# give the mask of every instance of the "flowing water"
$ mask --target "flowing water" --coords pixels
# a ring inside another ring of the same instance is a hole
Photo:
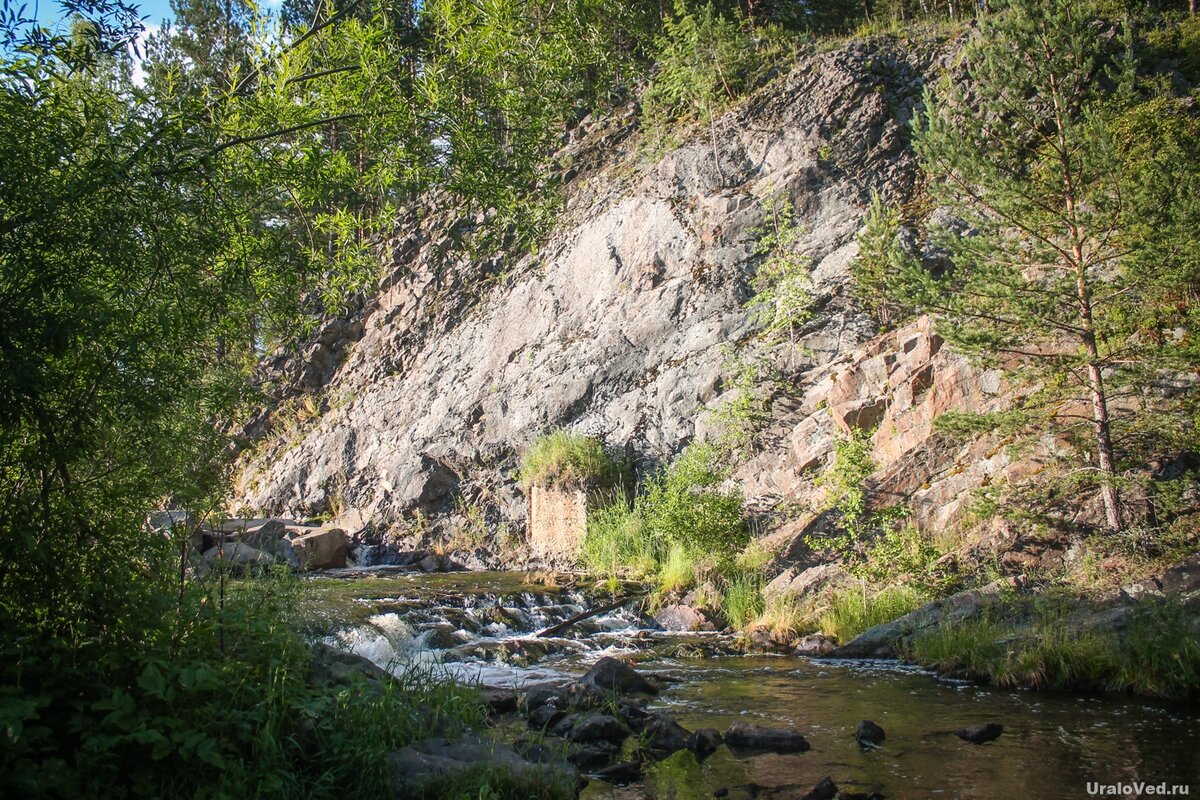
[[[722,634],[674,634],[653,630],[653,622],[626,608],[573,625],[559,637],[537,638],[534,633],[601,603],[574,589],[550,589],[525,585],[518,574],[460,573],[318,580],[327,602],[340,609],[334,641],[383,665],[402,670],[406,664],[438,665],[454,678],[495,686],[520,686],[578,676],[604,654],[633,658],[643,672],[667,687],[654,702],[687,728],[712,727],[721,730],[738,721],[798,729],[811,742],[812,751],[794,755],[744,755],[722,748],[702,763],[686,750],[647,768],[643,782],[622,788],[594,781],[584,790],[584,798],[711,798],[715,796],[800,798],[822,778],[831,777],[843,791],[877,792],[893,800],[928,798],[995,800],[1089,797],[1089,783],[1129,784],[1134,798],[1139,781],[1200,797],[1200,711],[1135,698],[1008,690],[940,679],[929,672],[897,663],[738,655],[736,641]],[[948,732],[979,722],[1000,722],[1006,731],[998,740],[979,747],[963,742]],[[863,752],[853,738],[860,719],[872,719],[888,732],[882,748]]]

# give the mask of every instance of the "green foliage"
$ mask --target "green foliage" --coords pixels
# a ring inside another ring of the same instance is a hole
[[[692,9],[677,0],[673,15],[664,20],[662,33],[656,41],[657,71],[643,98],[643,127],[652,139],[662,140],[671,125],[679,120],[702,120],[709,124],[720,111],[758,81],[764,66],[749,26],[743,21],[721,13],[710,3]]]
[[[924,665],[984,678],[1002,687],[1023,686],[1048,689],[1101,689],[1132,692],[1176,700],[1195,698],[1200,690],[1200,646],[1197,642],[1193,615],[1181,606],[1153,601],[1140,603],[1129,611],[1124,634],[1108,630],[1093,633],[1079,629],[1059,606],[1041,601],[1026,613],[1031,622],[1020,626],[993,618],[942,626],[920,636],[907,645],[906,655]]]
[[[874,471],[875,465],[871,458],[872,445],[870,432],[854,429],[849,436],[840,437],[835,443],[835,455],[832,467],[818,478],[818,485],[826,487],[826,507],[839,511],[839,523],[844,535],[835,544],[836,549],[847,552],[857,546],[872,527],[872,521],[867,508],[867,494],[866,481]]]
[[[522,460],[519,475],[521,482],[527,486],[538,484],[548,486],[573,487],[604,486],[615,482],[619,475],[619,470],[605,451],[601,440],[561,429],[537,438]]]
[[[763,579],[761,574],[749,573],[736,573],[728,580],[724,592],[723,611],[730,625],[736,629],[745,629],[764,612],[763,587]]]
[[[649,479],[636,503],[636,510],[643,520],[645,534],[654,540],[681,545],[700,557],[708,557],[721,562],[731,559],[748,543],[750,534],[745,521],[742,495],[735,490],[721,490],[720,485],[727,476],[727,471],[719,466],[718,452],[712,446],[693,444],[686,448],[671,466]]]
[[[1136,435],[1148,426],[1183,431],[1191,421],[1190,405],[1147,390],[1189,357],[1180,342],[1195,342],[1193,313],[1180,300],[1199,275],[1193,247],[1179,245],[1195,232],[1197,164],[1192,119],[1170,110],[1176,102],[1168,97],[1146,99],[1134,48],[1127,42],[1097,38],[1092,10],[1070,0],[1011,0],[981,19],[981,29],[964,54],[970,81],[928,93],[914,144],[927,172],[933,197],[968,223],[972,235],[946,228],[934,236],[951,254],[955,269],[942,277],[907,268],[896,285],[904,287],[898,301],[935,316],[940,334],[959,350],[1007,371],[1010,380],[1032,388],[1023,405],[1026,432],[1063,434],[1089,455],[1086,471],[1104,499],[1109,530],[1122,527],[1118,485],[1119,459],[1146,458],[1162,446],[1162,440]],[[1156,314],[1171,318],[1184,332],[1171,340],[1151,332]],[[1139,396],[1136,402],[1113,402],[1122,396]],[[1154,241],[1161,225],[1163,248]]]
[[[756,233],[756,252],[764,258],[757,267],[752,284],[753,294],[749,303],[761,328],[761,334],[767,342],[788,341],[792,347],[789,357],[794,370],[795,342],[800,328],[811,318],[810,259],[796,252],[795,247],[802,231],[790,199],[781,194],[771,194],[764,201],[765,223]]]
[[[937,562],[944,554],[915,524],[910,522],[903,524],[885,525],[877,537],[867,544],[861,561],[851,566],[851,572],[875,585],[880,585],[902,581],[913,586],[926,596],[943,596],[960,588],[960,577],[953,573],[938,568]]]
[[[696,580],[696,562],[691,552],[681,544],[677,543],[670,545],[665,558],[659,567],[656,579],[659,592],[663,594],[682,591],[692,586]]]
[[[896,619],[920,607],[928,598],[910,587],[888,587],[876,593],[869,593],[864,582],[861,588],[850,587],[837,591],[830,597],[828,609],[820,616],[820,629],[844,644],[870,628]]]
[[[656,572],[662,548],[644,533],[642,520],[621,497],[588,513],[587,528],[580,557],[590,573],[607,578],[644,578]]]
[[[714,443],[723,460],[734,462],[747,456],[751,451],[755,435],[763,428],[769,415],[768,399],[771,382],[762,377],[763,368],[752,358],[733,355],[731,350],[723,371],[730,375],[724,385],[725,391],[721,402],[710,409],[712,419],[719,431]]]
[[[483,709],[474,691],[434,680],[427,674],[404,674],[395,685],[317,687],[307,681],[312,652],[303,633],[307,623],[295,610],[303,606],[301,581],[285,573],[230,584],[218,578],[187,584],[177,599],[176,615],[149,622],[137,632],[143,638],[120,649],[91,647],[69,650],[64,639],[49,643],[26,637],[6,639],[0,677],[0,716],[8,733],[0,757],[0,790],[24,797],[243,797],[265,793],[279,797],[335,797],[344,792],[378,797],[391,791],[386,753],[413,740],[481,724]]]
[[[896,277],[919,268],[919,263],[898,241],[904,221],[899,209],[886,203],[877,192],[872,192],[871,200],[864,222],[864,226],[858,237],[859,253],[850,266],[854,295],[867,310],[880,328],[887,329],[903,319],[903,309],[894,301],[898,293],[893,283]]]

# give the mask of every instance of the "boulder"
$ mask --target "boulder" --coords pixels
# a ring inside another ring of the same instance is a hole
[[[266,568],[276,563],[276,558],[271,554],[246,545],[235,542],[226,542],[211,548],[203,553],[203,558],[212,564],[219,561],[232,565],[236,574],[255,567]]]
[[[723,742],[723,738],[718,730],[711,728],[700,728],[693,733],[687,744],[687,749],[693,753],[698,760],[702,761],[717,750]]]
[[[516,712],[518,705],[518,699],[515,690],[509,688],[484,686],[481,690],[481,696],[484,704],[491,714],[502,714]]]
[[[998,723],[984,723],[971,726],[955,731],[955,735],[962,740],[970,743],[979,745],[996,739],[1003,733],[1003,726]]]
[[[653,615],[654,620],[665,630],[681,632],[704,631],[714,630],[715,626],[701,613],[694,607],[681,604],[674,604],[661,609]]]
[[[639,723],[639,733],[641,742],[647,750],[660,755],[665,755],[680,751],[688,748],[693,735],[664,713],[660,712],[650,712],[647,718]]]
[[[529,712],[528,719],[528,723],[531,728],[543,730],[554,726],[562,720],[566,716],[566,712],[553,705],[542,705]]]
[[[801,734],[792,730],[764,727],[747,723],[736,723],[729,728],[724,736],[725,743],[732,749],[781,753],[796,753],[805,752],[812,748]]]
[[[568,754],[567,760],[582,770],[592,770],[601,768],[611,763],[619,750],[619,746],[602,743],[596,743],[572,748]]]
[[[566,691],[560,687],[552,686],[536,686],[527,690],[522,699],[527,712],[531,712],[543,706],[551,705],[563,710],[568,704]]]
[[[978,617],[995,603],[1001,590],[1001,582],[995,582],[983,588],[961,592],[929,603],[895,620],[872,627],[833,652],[832,656],[851,658],[893,658],[897,656],[896,643],[916,634],[947,623],[958,623]]]
[[[294,539],[290,543],[298,559],[300,569],[305,571],[317,569],[340,568],[346,566],[347,542],[345,533],[342,529],[330,527],[317,530]]]
[[[829,776],[819,782],[812,790],[802,796],[800,800],[833,800],[838,794],[838,790],[836,785]]]
[[[823,634],[810,634],[799,639],[794,646],[794,654],[799,656],[824,657],[833,654],[837,647],[836,641],[830,637]]]
[[[884,729],[872,721],[868,720],[863,720],[858,723],[855,734],[856,739],[861,747],[879,747],[884,740],[886,736]]]
[[[581,683],[620,693],[634,693],[657,694],[659,689],[629,666],[623,662],[611,657],[603,657],[578,681]]]
[[[628,731],[623,723],[615,717],[607,714],[594,713],[583,716],[578,716],[562,721],[570,724],[564,728],[564,735],[572,741],[581,743],[604,742],[616,744],[624,740],[628,736]]]
[[[590,777],[616,785],[624,785],[637,782],[642,778],[643,769],[640,761],[623,761],[603,768],[590,773]]]
[[[339,649],[327,643],[321,642],[315,645],[314,657],[310,665],[309,682],[317,686],[352,686],[358,684],[364,684],[376,690],[380,690],[394,679],[391,675],[365,657]]]
[[[527,760],[507,744],[473,736],[468,736],[456,741],[442,738],[425,740],[405,747],[391,754],[389,764],[402,796],[413,793],[422,786],[438,779],[451,778],[471,770],[484,769],[510,773],[516,777],[538,782],[553,782],[574,785],[579,778],[574,766],[559,762],[536,762]]]

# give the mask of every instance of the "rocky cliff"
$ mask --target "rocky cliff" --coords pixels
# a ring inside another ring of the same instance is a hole
[[[919,520],[942,527],[961,514],[969,490],[1018,468],[990,441],[954,446],[933,433],[932,421],[947,409],[981,409],[1002,402],[999,375],[980,372],[945,349],[925,319],[879,337],[849,296],[849,270],[870,192],[903,201],[913,195],[917,172],[906,129],[926,83],[952,64],[953,44],[926,41],[919,47],[878,40],[803,55],[771,83],[661,157],[647,159],[637,132],[637,109],[584,121],[568,135],[557,161],[565,166],[566,204],[558,226],[541,247],[499,271],[500,260],[465,256],[457,242],[476,222],[434,213],[404,229],[389,245],[391,272],[356,320],[330,322],[299,357],[280,353],[267,368],[290,399],[248,428],[261,441],[243,457],[236,504],[260,513],[333,516],[365,535],[419,538],[468,518],[515,531],[525,528],[526,501],[510,474],[520,451],[547,429],[563,426],[599,436],[643,467],[668,460],[706,428],[704,408],[718,405],[727,386],[729,349],[753,335],[754,321],[746,306],[765,198],[783,193],[795,206],[803,231],[796,249],[811,261],[815,315],[796,344],[802,360],[790,386],[776,395],[758,450],[735,475],[755,509],[785,538],[821,523],[814,471],[830,460],[838,430],[874,429],[875,488],[911,501]]]

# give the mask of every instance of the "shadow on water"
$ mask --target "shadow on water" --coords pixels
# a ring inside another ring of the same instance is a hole
[[[452,677],[495,685],[519,686],[578,675],[601,655],[634,655],[643,671],[658,675],[668,688],[654,702],[689,729],[708,727],[724,730],[737,721],[797,729],[811,742],[812,751],[794,755],[734,753],[724,746],[702,763],[687,751],[647,767],[644,781],[624,788],[593,781],[584,791],[584,798],[695,800],[702,798],[800,798],[827,775],[845,792],[878,792],[891,800],[1000,800],[1089,797],[1088,784],[1146,783],[1188,786],[1192,797],[1200,797],[1200,711],[1132,698],[1005,690],[939,679],[928,672],[892,662],[811,660],[802,658],[728,655],[735,645],[729,636],[674,635],[648,630],[652,623],[629,608],[590,619],[559,638],[537,639],[533,634],[594,604],[578,590],[531,587],[512,574],[463,573],[453,576],[396,576],[344,581],[319,580],[316,597],[344,605],[330,617],[339,626],[332,639],[384,666],[411,663],[436,664]],[[984,721],[1004,724],[1002,737],[982,746],[965,743],[949,732]],[[886,729],[886,739],[879,749],[861,751],[853,735],[861,719],[871,719]]]

